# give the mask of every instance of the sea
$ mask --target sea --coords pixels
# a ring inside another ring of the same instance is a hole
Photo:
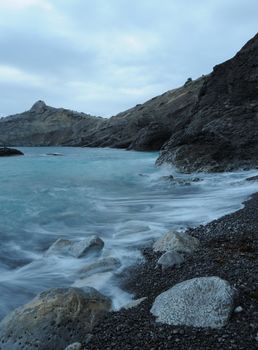
[[[140,152],[112,149],[50,147],[20,148],[25,156],[0,158],[0,319],[13,309],[29,301],[40,292],[54,287],[93,287],[112,298],[113,307],[116,311],[135,297],[119,286],[119,278],[128,267],[143,261],[141,248],[150,245],[169,230],[178,230],[183,232],[188,228],[204,224],[243,207],[243,202],[253,193],[258,191],[258,182],[245,180],[247,178],[256,175],[258,170],[207,174],[181,174],[174,167],[167,165],[160,167],[154,165],[159,153],[153,152]],[[100,254],[78,258],[67,255],[49,255],[45,252],[57,239],[61,238],[78,241],[86,238],[93,234],[98,236],[106,243]],[[116,271],[98,272],[87,278],[81,278],[79,271],[84,267],[104,257],[113,257],[120,260],[121,265]],[[171,174],[175,180],[168,178]]]

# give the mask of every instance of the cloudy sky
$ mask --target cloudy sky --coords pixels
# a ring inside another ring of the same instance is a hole
[[[184,83],[188,77],[194,78],[211,71],[213,66],[233,56],[243,44],[257,32],[258,0],[31,0],[0,0],[0,116],[28,110],[36,100],[43,99],[47,104],[58,107],[64,107],[97,115],[110,116]]]

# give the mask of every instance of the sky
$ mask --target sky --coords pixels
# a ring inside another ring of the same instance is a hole
[[[0,117],[28,110],[34,102],[40,99],[52,106],[66,108],[95,115],[109,117],[183,84],[189,77],[196,78],[211,71],[213,66],[230,58],[258,31],[258,0],[0,0]]]

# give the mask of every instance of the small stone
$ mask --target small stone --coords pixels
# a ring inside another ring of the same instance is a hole
[[[241,313],[243,310],[244,309],[240,306],[239,306],[235,308],[234,312],[237,313]]]

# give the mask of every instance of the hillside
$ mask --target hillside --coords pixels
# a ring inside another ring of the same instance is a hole
[[[194,81],[188,81],[184,86],[167,92],[133,108],[107,119],[70,111],[66,109],[49,107],[42,101],[36,102],[29,111],[5,118],[0,120],[0,141],[11,146],[45,146],[60,145],[92,147],[107,147],[124,148],[143,151],[162,150],[157,162],[158,166],[164,162],[173,163],[182,171],[188,172],[195,171],[216,171],[229,170],[240,167],[248,168],[258,165],[258,33],[231,59],[213,68],[213,72]]]

